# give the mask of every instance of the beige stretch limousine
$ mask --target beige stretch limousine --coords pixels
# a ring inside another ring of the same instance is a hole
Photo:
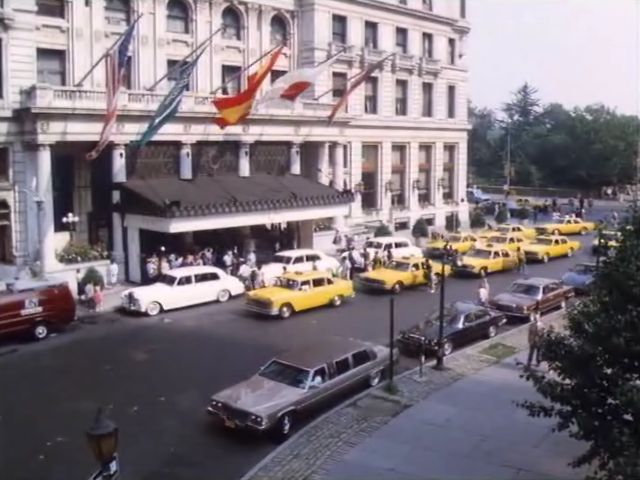
[[[271,360],[252,377],[212,396],[207,410],[209,414],[220,419],[227,428],[248,428],[269,433],[278,441],[284,441],[290,434],[297,418],[359,384],[373,386],[377,385],[389,360],[389,348],[358,340],[339,338],[329,338],[304,347],[282,353]]]

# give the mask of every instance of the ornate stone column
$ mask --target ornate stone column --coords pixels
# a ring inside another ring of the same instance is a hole
[[[250,177],[250,150],[251,144],[248,142],[241,142],[238,154],[238,175],[241,177]]]
[[[113,188],[112,191],[112,251],[113,258],[118,265],[118,281],[124,280],[125,255],[124,250],[123,226],[120,185],[126,182],[127,178],[126,163],[126,155],[125,146],[121,144],[117,144],[113,146],[111,157],[112,177]]]
[[[318,144],[317,169],[317,181],[323,184],[328,185],[330,180],[329,175],[329,150],[330,150],[328,142],[323,142]]]
[[[182,180],[193,180],[193,165],[191,145],[187,143],[183,143],[180,150],[179,159],[179,178]]]
[[[58,263],[55,256],[55,241],[53,196],[52,185],[52,171],[51,152],[50,145],[46,144],[39,144],[36,156],[36,180],[38,197],[42,202],[42,206],[39,211],[38,225],[40,225],[38,242],[39,246],[39,255],[42,273],[46,273],[54,270]]]
[[[344,149],[345,145],[342,143],[334,143],[333,146],[332,155],[331,162],[332,160],[333,178],[333,187],[340,191],[344,191]]]
[[[301,175],[301,162],[300,143],[292,143],[290,147],[290,174],[295,175]]]

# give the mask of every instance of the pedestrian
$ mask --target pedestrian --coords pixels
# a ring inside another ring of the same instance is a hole
[[[433,265],[430,259],[427,259],[425,263],[425,280],[429,289],[430,293],[435,293],[436,278]]]
[[[363,270],[365,271],[369,271],[370,267],[370,260],[371,262],[370,254],[365,245],[363,248],[362,256]]]
[[[490,286],[488,281],[486,277],[483,277],[481,280],[481,284],[486,291],[487,293],[487,297],[491,296],[490,295]]]
[[[256,253],[254,249],[251,249],[247,256],[247,264],[252,268],[256,268],[257,262],[257,258]]]
[[[552,211],[556,212],[558,209],[558,202],[556,198],[553,198],[551,204]]]
[[[110,287],[116,286],[118,282],[118,278],[119,268],[117,262],[112,258],[108,267],[107,275],[108,283]]]
[[[524,252],[520,246],[518,246],[517,249],[517,272],[526,275],[526,256]]]
[[[528,331],[528,339],[529,349],[526,367],[530,368],[535,356],[536,366],[539,366],[541,362],[540,349],[542,339],[544,331],[544,326],[538,315],[535,320],[530,325]]]
[[[538,219],[539,211],[539,206],[537,205],[535,205],[533,209],[533,223],[536,224]]]
[[[160,258],[159,265],[159,270],[160,274],[164,275],[165,274],[170,270],[170,266],[168,261],[166,257],[164,255]]]
[[[248,285],[251,273],[251,269],[247,264],[246,262],[240,260],[240,264],[238,268],[237,275],[243,284]]]
[[[76,269],[76,274],[77,292],[77,296],[79,300],[81,299],[84,293],[84,288],[81,270],[80,269]]]
[[[372,266],[373,270],[375,270],[381,268],[383,262],[381,257],[380,256],[378,251],[375,251],[374,256],[372,262]]]
[[[265,287],[265,277],[264,272],[262,266],[261,266],[257,269],[256,288],[256,289]]]
[[[231,275],[232,271],[233,263],[233,256],[231,251],[227,249],[227,251],[223,257],[223,264],[225,271],[228,275]]]
[[[333,240],[333,244],[336,248],[336,250],[340,250],[342,247],[343,238],[338,229],[336,229],[335,232]]]
[[[94,289],[93,298],[94,308],[96,312],[102,311],[103,310],[104,298],[104,294],[100,285],[95,285]]]
[[[155,254],[147,258],[146,262],[145,267],[147,278],[147,283],[151,283],[155,281],[158,274],[158,269],[157,258]]]
[[[351,279],[351,265],[349,261],[348,256],[344,256],[340,267],[340,277],[345,280],[347,280]]]
[[[389,248],[386,253],[386,263],[389,264],[393,259],[393,253],[391,248]]]
[[[482,306],[488,306],[489,295],[488,291],[483,282],[480,282],[478,289],[478,304]]]
[[[581,211],[584,210],[585,202],[585,200],[581,193],[580,195],[579,193],[578,199],[579,207]]]
[[[618,226],[619,217],[617,211],[613,210],[612,210],[611,214],[611,218],[612,226],[615,228],[619,227]]]
[[[257,268],[252,268],[250,274],[249,278],[250,288],[252,290],[254,290],[258,288],[258,282],[259,272]]]

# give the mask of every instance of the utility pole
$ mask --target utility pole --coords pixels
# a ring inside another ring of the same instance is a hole
[[[507,150],[506,167],[507,171],[506,172],[506,180],[507,190],[509,190],[511,186],[511,126],[509,123],[507,126]]]

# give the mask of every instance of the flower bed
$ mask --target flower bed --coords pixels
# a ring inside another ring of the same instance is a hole
[[[86,244],[81,244],[69,243],[60,251],[56,252],[56,257],[59,262],[65,264],[74,264],[101,260],[105,260],[109,258],[109,253],[103,246],[93,246]]]

